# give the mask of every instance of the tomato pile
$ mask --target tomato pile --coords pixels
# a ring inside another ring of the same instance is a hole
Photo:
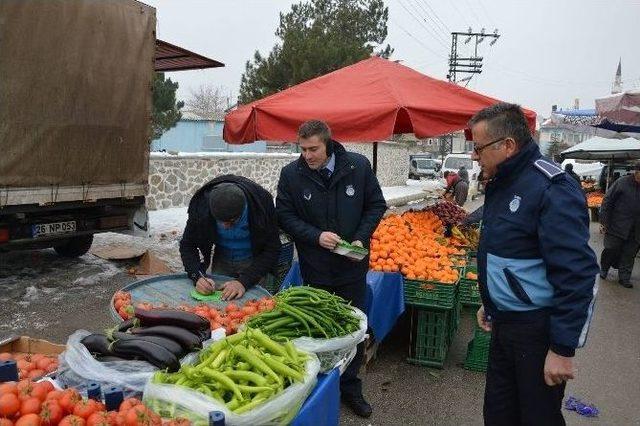
[[[49,373],[56,371],[58,367],[58,361],[56,357],[52,357],[40,354],[18,354],[14,355],[6,352],[4,353],[0,353],[0,361],[15,360],[18,368],[20,379],[37,379]]]
[[[264,297],[258,300],[253,299],[240,306],[233,302],[229,303],[224,309],[219,309],[205,304],[201,304],[194,306],[182,305],[177,307],[176,309],[194,313],[209,320],[213,330],[223,327],[227,335],[233,334],[237,332],[239,326],[255,314],[266,311],[272,310],[275,306],[275,302],[272,298]],[[114,298],[114,307],[125,321],[134,317],[134,307],[132,303],[131,294],[126,292],[118,291]],[[168,309],[168,305],[156,305],[146,302],[139,302],[135,307],[143,310],[162,309]]]
[[[55,390],[52,384],[46,381],[37,383],[27,380],[23,380],[17,383],[11,382],[0,384],[0,426],[150,426],[163,425],[162,419],[140,401],[134,398],[130,398],[123,401],[118,410],[107,412],[103,403],[90,399],[83,399],[75,389],[67,389],[63,391]],[[187,420],[177,419],[164,424],[175,426],[185,426],[191,423]]]

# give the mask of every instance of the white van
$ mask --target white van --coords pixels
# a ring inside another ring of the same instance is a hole
[[[458,173],[457,172],[463,165],[469,174],[469,191],[468,195],[470,199],[475,199],[478,194],[478,179],[481,169],[479,163],[473,160],[471,154],[461,153],[454,153],[446,155],[441,170],[442,174],[446,171]]]

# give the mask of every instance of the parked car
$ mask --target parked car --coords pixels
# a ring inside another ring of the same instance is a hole
[[[440,166],[436,160],[425,156],[419,155],[411,155],[410,158],[410,162],[409,179],[419,179],[423,177],[432,178],[436,178],[440,169]]]

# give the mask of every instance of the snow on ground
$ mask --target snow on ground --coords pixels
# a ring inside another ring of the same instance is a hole
[[[188,215],[187,212],[187,207],[176,207],[178,208],[173,208],[151,211],[149,213],[149,219],[151,227],[151,235],[158,235],[164,233],[170,233],[176,229],[182,231],[185,227]]]
[[[402,186],[396,186],[392,187],[383,187],[382,189],[385,200],[389,202],[395,199],[414,196],[415,195],[424,195],[425,191],[420,187]]]
[[[433,191],[446,188],[445,181],[440,179],[426,179],[416,180],[410,179],[406,181],[406,185],[412,187],[419,187],[427,191]]]

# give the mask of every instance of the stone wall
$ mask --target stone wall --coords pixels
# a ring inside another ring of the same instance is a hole
[[[201,155],[186,155],[176,156],[152,154],[150,159],[149,194],[147,198],[147,205],[150,210],[187,206],[193,194],[205,183],[218,176],[225,174],[234,174],[244,176],[256,182],[275,194],[280,171],[284,166],[297,158],[298,154],[234,153],[212,153]]]
[[[193,194],[205,183],[217,176],[225,174],[235,174],[244,176],[257,182],[275,195],[278,178],[281,168],[298,158],[299,154],[295,153],[216,153],[170,155],[151,153],[149,172],[149,194],[147,198],[147,205],[150,210],[187,206]],[[396,186],[405,185],[409,168],[408,156],[412,152],[411,144],[379,143],[378,154],[378,176],[381,186]],[[345,144],[347,150],[364,154],[372,162],[373,144]]]

